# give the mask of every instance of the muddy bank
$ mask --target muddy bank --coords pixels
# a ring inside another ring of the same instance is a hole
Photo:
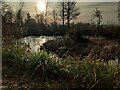
[[[49,52],[53,52],[58,55],[58,56],[63,57],[69,56],[82,58],[87,57],[89,57],[97,59],[103,59],[108,60],[113,59],[113,60],[117,58],[115,57],[119,57],[120,53],[120,43],[116,41],[112,40],[103,39],[101,38],[102,39],[98,38],[89,38],[89,42],[84,41],[83,43],[83,41],[78,43],[79,42],[76,42],[73,40],[69,38],[62,38],[64,39],[51,40],[43,44],[42,48],[40,49],[44,49]]]

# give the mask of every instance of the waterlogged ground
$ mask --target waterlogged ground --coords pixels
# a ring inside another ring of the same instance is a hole
[[[50,51],[51,51],[57,54],[61,57],[72,55],[73,57],[77,57],[75,56],[83,58],[87,56],[90,57],[92,57],[96,59],[103,59],[107,60],[112,59],[112,60],[116,59],[116,57],[118,58],[120,54],[120,42],[115,40],[111,40],[100,37],[87,37],[83,36],[88,39],[89,39],[89,42],[85,43],[87,42],[84,42],[78,43],[71,40],[70,39],[56,40],[49,41],[43,44],[45,49],[45,50]]]
[[[117,41],[113,40],[109,40],[102,37],[93,37],[83,36],[88,39],[89,39],[91,43],[80,43],[80,44],[72,42],[72,41],[67,40],[63,40],[61,36],[42,36],[38,37],[32,36],[28,36],[30,37],[21,38],[19,41],[23,43],[28,44],[30,48],[29,48],[31,52],[36,52],[40,51],[41,46],[45,45],[45,50],[51,51],[52,47],[53,48],[55,49],[54,53],[57,53],[55,52],[62,54],[66,54],[67,52],[69,56],[71,52],[72,53],[76,55],[80,56],[80,54],[88,55],[88,56],[92,55],[90,56],[95,56],[99,58],[110,59],[116,59],[114,58],[119,57],[120,51],[120,43]],[[67,46],[62,44],[67,44],[65,43],[69,44]],[[47,41],[52,41],[47,43],[46,43]],[[64,52],[61,52],[62,51]]]
[[[21,38],[19,41],[23,43],[28,44],[30,46],[30,50],[33,52],[36,52],[40,50],[40,46],[44,45],[42,44],[50,40],[53,40],[61,38],[61,36],[42,36],[38,37],[32,36],[28,36],[30,37]]]
[[[90,43],[77,43],[66,40],[60,39],[61,37],[42,36],[38,37],[34,37],[30,36],[31,37],[26,37],[19,40],[23,43],[29,44],[31,52],[36,52],[40,50],[40,46],[44,45],[45,44],[47,45],[47,49],[46,47],[45,50],[55,48],[53,53],[57,53],[55,54],[50,53],[46,58],[46,54],[47,53],[39,54],[34,54],[36,55],[34,59],[30,57],[26,64],[21,67],[17,67],[22,64],[20,63],[22,62],[16,62],[11,64],[8,62],[6,63],[7,67],[4,66],[3,69],[4,78],[3,81],[3,88],[9,87],[10,88],[51,88],[58,87],[58,88],[62,87],[66,88],[71,87],[78,87],[78,86],[86,88],[87,87],[91,88],[95,86],[98,87],[103,87],[108,85],[112,87],[120,87],[120,68],[116,62],[110,61],[109,63],[103,62],[105,61],[100,61],[95,58],[90,58],[93,56],[100,58],[105,56],[105,58],[108,57],[114,56],[113,57],[120,55],[120,43],[114,40],[108,40],[104,38],[89,37],[85,37],[90,40]],[[45,60],[49,59],[50,57],[52,61],[58,59],[63,63],[59,65],[50,64],[43,67],[39,67],[36,71],[35,69],[40,64],[33,61],[37,60],[36,61],[40,59]],[[74,58],[58,58],[59,53],[66,54],[67,57],[71,54],[75,55]],[[89,55],[84,59],[79,59],[78,55],[76,54],[80,54]],[[32,80],[31,76],[33,72],[36,77]],[[78,63],[74,63],[74,60],[78,60]],[[33,69],[29,68],[33,64]],[[68,61],[68,63],[64,62],[61,61]],[[25,54],[27,55],[30,56],[30,52],[29,54]],[[21,57],[20,60],[24,60]],[[50,42],[46,43],[48,42],[46,41],[52,41]],[[68,55],[65,53],[68,52]],[[31,61],[31,60],[33,60],[32,64]],[[25,65],[30,66],[26,67]],[[55,52],[57,51],[58,53]],[[109,56],[106,55],[111,55]],[[98,60],[96,61],[93,60]],[[105,83],[107,82],[108,84]]]
[[[19,42],[24,43],[29,45],[32,52],[36,52],[39,51],[40,47],[41,46],[48,41],[53,40],[60,39],[63,37],[61,36],[42,36],[38,37],[34,36],[30,36],[28,37],[27,37],[19,39]],[[84,37],[89,39],[92,40],[105,40],[105,38],[99,37],[100,38],[96,37],[92,37],[84,36]]]
[[[74,41],[64,40],[65,37],[59,36],[41,36],[37,37],[33,36],[28,36],[30,37],[21,38],[19,41],[19,42],[27,44],[29,48],[27,49],[32,52],[36,52],[40,51],[41,47],[44,47],[44,49],[51,52],[52,54],[52,52],[57,55],[60,56],[64,56],[62,55],[68,56],[70,55],[80,57],[88,56],[97,58],[98,59],[104,59],[108,60],[110,59],[114,60],[118,60],[120,56],[119,57],[120,53],[120,42],[115,40],[112,40],[101,37],[96,37],[84,36],[84,38],[86,38],[90,40],[90,43],[75,43]],[[67,46],[65,45],[66,43],[67,45]]]

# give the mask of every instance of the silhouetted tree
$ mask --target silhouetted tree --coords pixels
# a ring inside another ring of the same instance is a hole
[[[44,16],[44,13],[38,13],[36,7],[35,8],[36,15],[35,18],[37,22],[37,23],[42,24],[44,24],[44,21],[46,25],[46,17],[47,13],[46,12]]]
[[[48,2],[46,2],[46,6],[45,17],[45,24],[47,24],[47,20],[48,8]]]
[[[35,21],[33,18],[32,19],[30,13],[27,13],[27,19],[26,17],[25,21],[26,33],[25,31],[26,34],[24,35],[29,35],[30,33],[30,35],[34,33],[35,31],[34,32],[36,22]]]
[[[12,23],[13,14],[9,11],[6,11],[5,15],[4,13],[4,18],[5,22]]]
[[[56,22],[57,14],[55,10],[53,10],[53,15],[54,25]]]
[[[62,24],[64,28],[65,16],[65,2],[60,2],[58,7],[59,13],[58,15],[62,18]]]
[[[23,24],[23,23],[22,10],[24,6],[24,2],[20,2],[19,6],[20,4],[20,7],[17,12],[16,15],[16,23],[19,25],[17,26],[22,26]]]
[[[12,20],[14,15],[13,14],[13,10],[12,10],[10,5],[9,5],[4,2],[0,2],[2,6],[1,8],[1,12],[0,12],[2,16],[2,22],[4,23],[9,22],[7,23],[12,23]]]
[[[120,0],[118,3],[118,23],[120,26]]]
[[[76,5],[78,4],[75,2],[66,2],[65,5],[65,17],[66,15],[68,30],[70,26],[70,21],[74,19],[80,15],[80,12],[78,7]],[[69,1],[70,0],[68,0],[68,1]]]
[[[60,2],[59,5],[59,10],[60,14],[59,14],[63,21],[63,26],[64,24],[64,23],[67,19],[67,25],[69,30],[70,25],[70,21],[78,17],[80,14],[79,8],[77,7],[77,3],[75,2],[71,2],[68,0],[68,2]]]
[[[28,12],[27,14],[27,18],[25,20],[25,26],[29,26],[29,25],[31,22],[31,16]]]

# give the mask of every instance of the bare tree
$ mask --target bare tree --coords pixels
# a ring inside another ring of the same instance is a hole
[[[5,22],[12,23],[13,14],[9,11],[6,11],[6,13],[4,15]]]
[[[32,20],[30,13],[27,13],[27,18],[25,20],[25,26],[29,26],[30,22],[31,24],[31,18]]]
[[[59,8],[63,8],[60,10],[60,14],[63,20],[63,26],[64,24],[64,23],[67,19],[67,25],[69,30],[70,25],[70,21],[78,17],[80,14],[79,8],[77,7],[77,3],[73,1],[74,2],[71,2],[68,0],[68,2],[61,2],[60,1]]]
[[[17,12],[16,17],[16,23],[19,25],[17,26],[22,26],[23,22],[21,21],[23,20],[22,15],[22,10],[24,6],[24,2],[21,2],[19,3],[20,7]]]
[[[35,6],[35,11],[36,15],[35,18],[38,23],[40,22],[39,17],[39,15]]]
[[[59,14],[58,14],[62,19],[62,24],[64,28],[65,16],[65,2],[60,2],[58,8],[59,10]]]
[[[120,0],[118,3],[118,23],[120,26]]]
[[[47,11],[48,7],[48,2],[46,0],[46,6],[45,17],[45,24],[47,24],[47,15],[48,9]]]
[[[57,14],[55,10],[53,10],[53,16],[54,23],[55,25],[56,21]]]
[[[66,2],[65,9],[66,14],[65,15],[67,19],[67,25],[69,29],[70,23],[70,21],[78,17],[80,14],[79,8],[76,6],[78,4],[75,2]]]
[[[13,13],[13,9],[12,11],[11,6],[6,3],[1,1],[2,2],[0,2],[2,6],[1,6],[0,10],[1,9],[0,15],[1,13],[2,17],[2,22],[6,23],[4,22],[12,23],[14,14]]]

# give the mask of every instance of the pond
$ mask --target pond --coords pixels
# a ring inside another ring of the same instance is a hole
[[[31,49],[31,52],[37,52],[40,48],[40,46],[44,45],[42,44],[50,40],[53,40],[58,39],[63,37],[61,36],[38,36],[40,37],[32,36],[28,36],[30,37],[25,37],[20,39],[19,41],[22,43],[29,44]]]

